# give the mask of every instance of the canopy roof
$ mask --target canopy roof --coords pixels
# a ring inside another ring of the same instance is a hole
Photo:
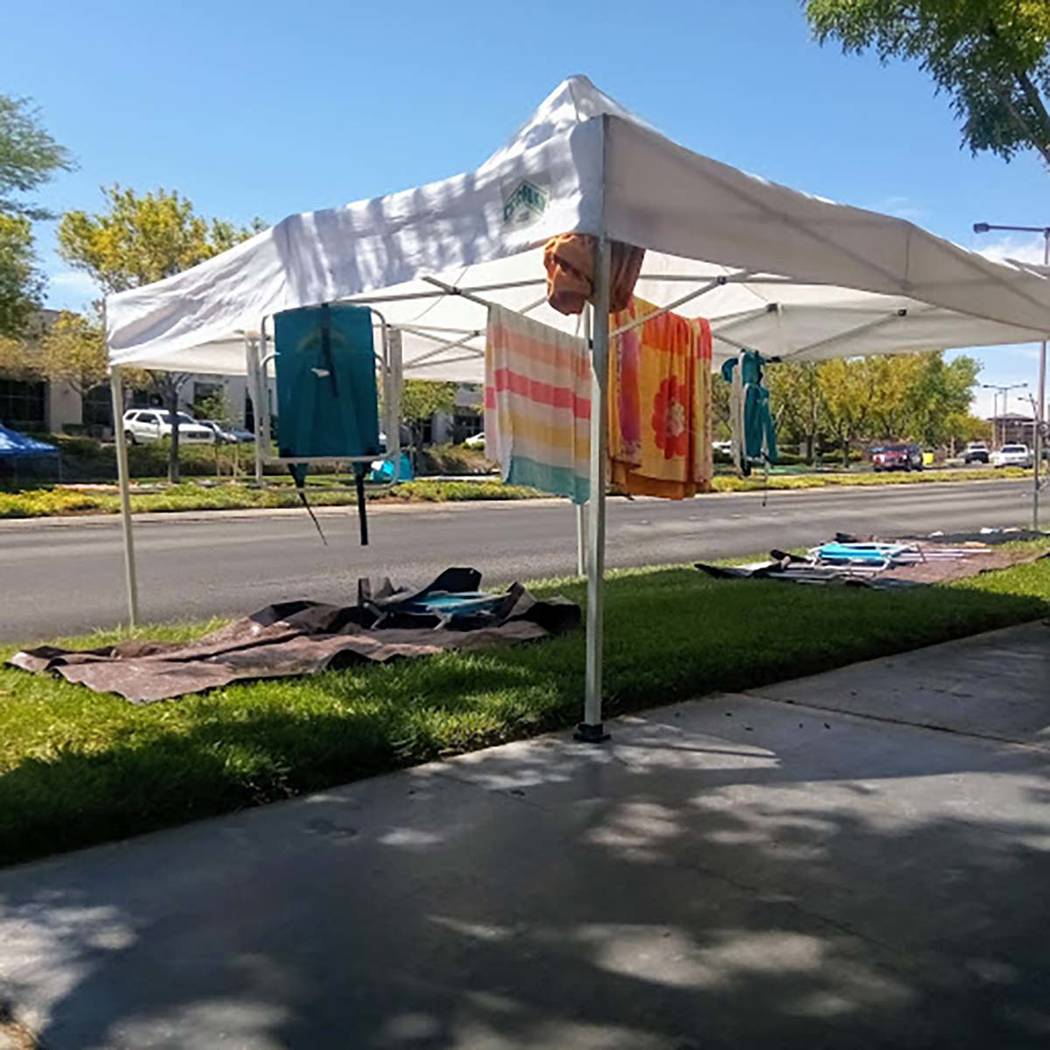
[[[59,451],[57,447],[12,429],[0,425],[0,459],[19,459],[55,455]]]
[[[161,282],[107,297],[107,332],[111,363],[193,372],[244,373],[243,338],[278,310],[362,298],[403,331],[405,371],[423,378],[482,380],[486,301],[499,302],[559,328],[577,325],[545,304],[542,244],[561,232],[600,233],[648,249],[636,295],[684,314],[711,318],[717,357],[735,353],[740,344],[799,359],[1037,341],[1050,331],[1050,277],[1042,268],[995,262],[928,233],[910,222],[796,192],[684,149],[643,123],[581,76],[561,83],[505,147],[472,173],[341,208],[295,215],[211,260]],[[443,292],[431,279],[458,289],[476,289],[476,298]]]

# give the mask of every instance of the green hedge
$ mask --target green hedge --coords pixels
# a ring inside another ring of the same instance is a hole
[[[457,445],[447,443],[431,446],[424,449],[419,458],[418,470],[421,475],[485,475],[495,472],[497,465],[486,458],[483,451],[471,449],[461,444]]]

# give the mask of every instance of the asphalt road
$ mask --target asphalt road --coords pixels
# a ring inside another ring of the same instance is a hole
[[[535,502],[375,507],[370,512],[372,546],[358,546],[356,515],[348,507],[319,512],[329,544],[324,548],[305,513],[144,516],[135,525],[143,619],[185,619],[252,611],[274,600],[307,597],[323,600],[353,600],[357,577],[387,575],[398,581],[421,584],[448,565],[473,565],[483,571],[487,584],[575,572],[575,515],[569,503],[547,500]],[[988,482],[770,492],[764,505],[762,494],[718,495],[685,502],[609,500],[607,564],[611,567],[686,562],[817,543],[838,530],[890,534],[1027,524],[1032,489],[1025,482]],[[22,641],[114,625],[124,616],[124,591],[119,522],[113,518],[48,523],[0,523],[0,639]]]

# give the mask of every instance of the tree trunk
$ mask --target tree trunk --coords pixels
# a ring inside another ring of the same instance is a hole
[[[850,462],[849,458],[850,444],[848,436],[845,434],[842,435],[842,457],[844,469],[849,469]]]
[[[415,475],[419,475],[423,461],[424,441],[424,434],[422,424],[412,423],[413,443],[413,470]]]
[[[805,460],[808,465],[813,466],[816,460],[817,442],[817,435],[815,431],[809,431],[805,437]]]
[[[177,485],[180,481],[179,445],[178,389],[178,385],[169,379],[169,404],[168,409],[171,414],[172,421],[171,438],[169,454],[168,477],[169,483]]]

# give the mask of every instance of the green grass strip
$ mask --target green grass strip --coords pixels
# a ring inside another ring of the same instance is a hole
[[[236,685],[207,695],[141,707],[54,679],[0,668],[0,863],[10,863],[245,807],[571,724],[581,713],[584,637],[579,631],[541,643],[429,658],[291,680]],[[608,581],[606,664],[607,716],[718,691],[739,690],[1040,617],[1050,612],[1050,558],[953,585],[892,592],[711,580],[688,568],[624,571]],[[171,640],[190,639],[211,625],[144,627],[138,635]],[[576,581],[550,581],[535,588],[541,594],[562,593],[582,603],[583,587]],[[87,647],[115,636],[97,635],[72,641]]]
[[[301,506],[286,479],[270,479],[267,487],[260,489],[239,482],[192,481],[169,487],[156,481],[132,493],[131,502],[134,513],[167,513],[200,511],[293,508]],[[869,487],[885,485],[1023,479],[1032,473],[1011,467],[1001,471],[981,470],[934,470],[917,473],[849,473],[773,474],[767,481],[760,476],[743,479],[721,474],[714,479],[714,492],[745,492],[795,490],[834,487]],[[118,514],[119,498],[114,485],[57,486],[43,486],[16,491],[0,491],[0,519],[12,519],[89,514]],[[504,484],[496,477],[473,480],[448,480],[422,478],[369,494],[375,502],[418,503],[525,500],[543,497],[547,494],[525,486]],[[312,479],[310,501],[315,506],[353,506],[356,496],[344,481],[340,488],[325,487],[329,479]]]

